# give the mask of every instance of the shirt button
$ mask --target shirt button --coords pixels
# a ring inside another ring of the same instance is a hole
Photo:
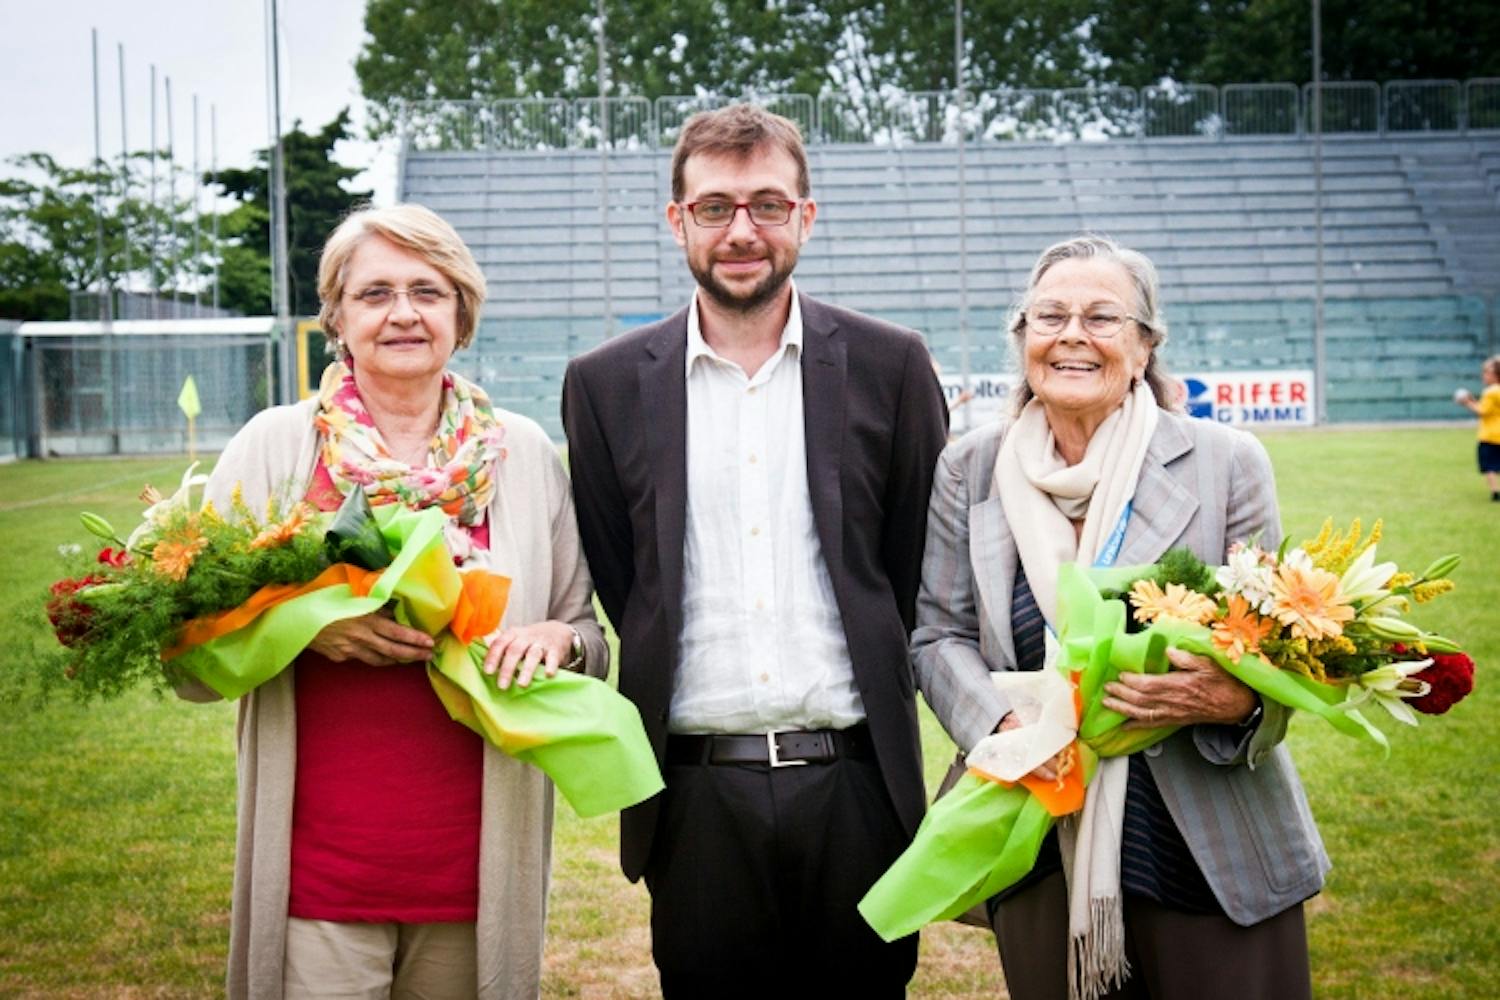
[[[1158,757],[1162,752],[1162,746],[1158,743],[1146,748],[1145,753],[1151,757]]]
[[[768,673],[762,673],[759,678],[762,683],[768,683],[770,678]]]
[[[764,610],[765,606],[765,603],[763,599],[757,599],[755,606],[756,610]]]
[[[756,454],[751,453],[748,458],[748,462],[751,464],[756,464],[758,460]]]
[[[757,526],[752,528],[750,531],[751,536],[758,536],[760,532],[760,528]]]
[[[754,386],[750,386],[747,390],[748,394],[752,395],[756,394],[758,387]]]

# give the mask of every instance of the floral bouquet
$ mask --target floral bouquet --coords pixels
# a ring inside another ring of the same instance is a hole
[[[1031,870],[1045,835],[1057,818],[1081,809],[1100,757],[1127,755],[1167,738],[1176,727],[1122,728],[1127,718],[1103,706],[1104,686],[1125,671],[1166,672],[1168,646],[1209,657],[1265,698],[1316,715],[1347,735],[1369,740],[1388,752],[1387,738],[1360,710],[1377,703],[1402,723],[1417,724],[1416,712],[1441,714],[1473,689],[1474,662],[1453,643],[1406,620],[1411,608],[1450,591],[1458,556],[1440,558],[1418,576],[1376,559],[1380,521],[1364,539],[1357,519],[1346,534],[1335,532],[1330,521],[1305,545],[1270,554],[1252,541],[1232,546],[1226,566],[1210,568],[1186,550],[1172,550],[1155,566],[1107,568],[1062,567],[1058,578],[1058,670],[993,675],[1027,726],[984,738],[968,756],[969,772],[929,811],[911,845],[859,903],[860,913],[885,940],[896,940],[935,920],[952,918],[1014,883]],[[1060,753],[1062,763],[1054,783],[1030,777],[1031,770]]]
[[[66,684],[81,698],[116,696],[143,680],[158,689],[200,682],[224,698],[235,699],[282,672],[328,623],[393,607],[396,619],[436,639],[427,677],[451,716],[502,750],[545,771],[581,816],[592,816],[629,807],[664,787],[635,706],[597,679],[566,671],[502,690],[481,670],[487,647],[482,638],[494,630],[504,613],[510,580],[481,570],[458,571],[443,538],[445,515],[437,508],[415,512],[398,503],[373,510],[358,489],[335,515],[320,514],[304,503],[270,504],[261,517],[248,507],[237,489],[228,512],[191,504],[191,490],[207,480],[189,468],[177,493],[165,498],[147,488],[145,518],[126,540],[97,515],[84,514],[84,526],[106,543],[85,572],[52,585],[47,612],[62,648],[42,661],[42,691]]]

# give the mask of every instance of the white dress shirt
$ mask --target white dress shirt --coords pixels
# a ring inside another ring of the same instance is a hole
[[[800,357],[803,339],[800,305],[793,287],[790,314],[778,349],[753,377],[712,350],[701,335],[696,295],[689,309],[686,363],[687,411],[687,487],[681,659],[674,682],[668,730],[675,733],[757,733],[787,729],[847,728],[865,718],[831,581],[814,522],[808,486]]]

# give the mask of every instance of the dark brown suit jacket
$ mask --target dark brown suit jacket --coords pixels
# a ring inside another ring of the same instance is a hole
[[[924,344],[915,332],[801,296],[804,342],[801,359],[808,484],[815,521],[887,791],[908,833],[914,833],[925,808],[913,678],[907,649],[921,567],[932,473],[945,442],[948,411]],[[660,762],[663,752],[681,629],[686,490],[686,308],[673,316],[622,335],[571,361],[565,375],[562,409],[581,536],[598,594],[620,637],[619,690],[637,705]],[[650,854],[659,805],[655,799],[629,809],[622,817],[622,868],[631,881],[641,877]]]

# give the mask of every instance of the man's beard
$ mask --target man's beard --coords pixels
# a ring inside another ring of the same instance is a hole
[[[688,266],[697,283],[718,305],[727,310],[748,314],[759,310],[775,299],[791,276],[798,258],[796,250],[791,249],[780,267],[774,258],[767,258],[771,268],[770,273],[750,290],[748,294],[736,293],[715,277],[712,270],[713,262],[705,269],[689,256]]]

